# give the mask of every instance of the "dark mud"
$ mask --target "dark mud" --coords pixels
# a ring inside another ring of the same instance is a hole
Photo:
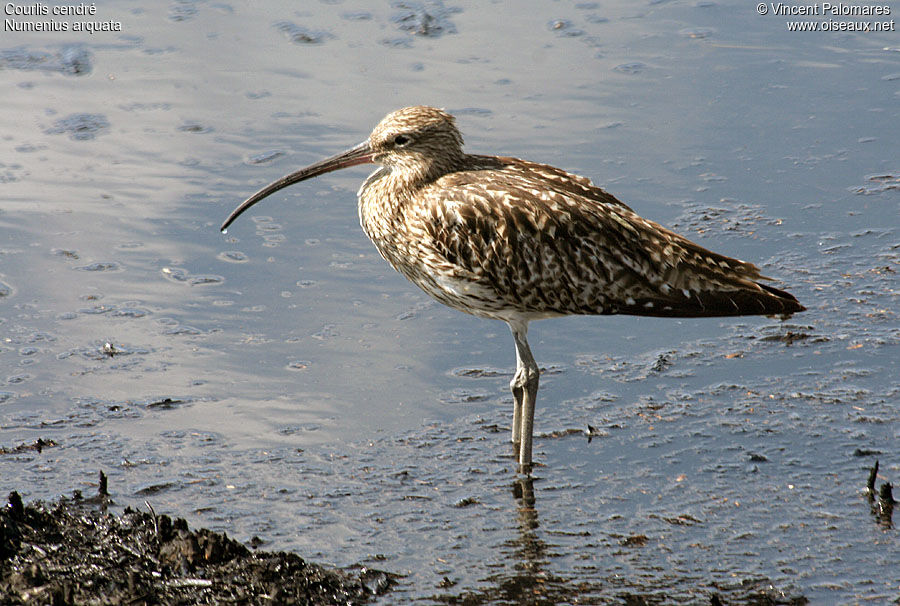
[[[879,466],[879,462],[877,459],[870,471],[867,482],[866,491],[873,515],[880,525],[886,528],[893,528],[893,517],[894,509],[898,502],[893,496],[893,485],[889,482],[884,482],[876,492],[876,481],[878,476]]]
[[[37,501],[24,505],[17,491],[10,494],[8,504],[0,513],[0,604],[229,604],[361,604],[388,591],[394,581],[391,574],[365,568],[345,572],[312,564],[293,553],[254,551],[225,535],[205,529],[191,530],[184,519],[126,508],[120,515],[109,512],[113,503],[108,494],[103,473],[97,496],[85,499],[77,490],[73,498],[62,498],[52,503]]]

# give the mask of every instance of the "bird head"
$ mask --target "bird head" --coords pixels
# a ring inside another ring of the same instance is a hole
[[[375,128],[366,140],[353,148],[289,174],[261,189],[246,200],[231,213],[221,227],[223,233],[236,218],[256,203],[285,187],[333,171],[365,163],[377,163],[387,167],[408,186],[415,186],[435,179],[453,169],[464,157],[462,150],[462,138],[451,115],[439,109],[425,106],[412,106],[395,111],[387,115]]]

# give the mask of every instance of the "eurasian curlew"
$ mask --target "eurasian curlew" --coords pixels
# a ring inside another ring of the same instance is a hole
[[[755,265],[714,253],[641,216],[587,179],[550,166],[509,157],[466,154],[453,117],[440,109],[414,105],[388,114],[361,145],[292,173],[258,191],[234,210],[221,227],[223,231],[248,208],[284,187],[335,170],[366,163],[382,165],[367,178],[358,192],[360,224],[383,257],[398,271],[441,303],[476,316],[506,321],[516,345],[517,370],[510,384],[514,399],[512,439],[520,473],[530,473],[532,465],[532,436],[539,372],[526,338],[529,321],[572,314],[624,314],[666,317],[693,317],[791,314],[805,309],[791,294],[759,282],[766,279]]]

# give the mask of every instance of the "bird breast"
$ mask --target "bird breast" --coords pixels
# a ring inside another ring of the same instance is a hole
[[[441,303],[477,316],[501,319],[537,319],[571,313],[572,302],[563,305],[557,295],[573,293],[572,285],[552,283],[564,278],[557,259],[559,252],[553,244],[556,225],[545,213],[535,213],[526,205],[502,206],[493,195],[465,185],[473,176],[449,175],[432,183],[413,188],[398,181],[397,175],[387,168],[374,171],[359,190],[359,210],[361,226],[383,257],[398,271]],[[589,311],[578,306],[580,313],[597,313],[600,294],[594,293]]]

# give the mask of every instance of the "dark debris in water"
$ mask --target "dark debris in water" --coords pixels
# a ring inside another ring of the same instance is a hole
[[[79,271],[100,272],[113,272],[122,271],[122,267],[120,263],[113,261],[106,262],[96,262],[73,268]]]
[[[181,399],[168,397],[158,400],[154,400],[146,404],[146,408],[171,409],[175,408],[182,404],[186,403],[186,401]]]
[[[626,537],[620,540],[620,545],[627,547],[640,547],[646,545],[649,540],[647,536],[642,534],[634,534]]]
[[[761,338],[762,341],[774,341],[783,342],[789,346],[795,342],[809,339],[813,337],[813,335],[802,332],[796,332],[788,330],[784,333],[780,334],[767,335]],[[826,337],[816,337],[816,342],[826,342],[830,339]]]
[[[194,18],[197,12],[197,10],[194,2],[189,0],[176,0],[170,5],[169,12],[169,20],[176,22],[182,22],[190,20]]]
[[[712,28],[704,27],[693,27],[691,28],[686,28],[679,31],[679,34],[684,37],[695,39],[703,39],[712,36],[716,30]]]
[[[207,126],[195,121],[187,121],[178,127],[178,131],[196,134],[205,134],[213,131],[212,127]]]
[[[493,393],[485,391],[476,391],[464,388],[457,388],[441,396],[440,401],[451,404],[461,404],[488,401],[493,397]]]
[[[480,504],[480,501],[475,497],[466,497],[454,503],[454,507],[461,508],[469,507],[470,506]]]
[[[864,195],[870,195],[879,194],[891,190],[900,190],[900,175],[896,174],[880,174],[876,175],[870,175],[866,177],[867,184],[851,188],[849,189],[854,193]]]
[[[24,443],[11,447],[0,446],[0,454],[16,454],[28,452],[35,452],[39,454],[46,448],[58,446],[58,443],[51,439],[46,440],[40,438],[30,443]]]
[[[108,341],[104,341],[88,346],[71,348],[58,354],[56,358],[61,360],[77,356],[84,359],[96,361],[105,360],[118,357],[136,356],[145,356],[152,351],[146,348],[119,344],[115,344]]]
[[[320,44],[330,39],[334,38],[334,35],[326,31],[316,30],[303,26],[301,26],[289,21],[281,21],[275,24],[275,28],[287,36],[290,41],[296,44]]]
[[[629,63],[621,64],[614,67],[613,70],[624,74],[631,75],[636,75],[642,72],[647,68],[646,64],[639,62],[631,62]]]
[[[886,528],[893,528],[893,523],[892,518],[895,506],[899,502],[894,499],[892,492],[892,483],[888,482],[884,482],[876,492],[876,481],[878,477],[879,466],[879,462],[877,459],[870,470],[866,486],[866,493],[870,503],[872,514],[880,525]]]
[[[192,274],[183,268],[173,267],[165,267],[161,270],[164,277],[170,281],[175,282],[179,282],[188,284],[192,286],[216,284],[221,284],[226,279],[222,276],[211,274]]]
[[[852,453],[854,457],[864,457],[869,456],[878,455],[882,454],[882,451],[878,450],[871,449],[865,448],[858,448]]]
[[[268,150],[270,151],[263,152],[249,156],[247,160],[249,164],[257,165],[266,163],[274,160],[285,154],[280,150]]]
[[[92,70],[92,55],[87,49],[79,45],[63,46],[59,51],[43,51],[24,48],[17,48],[0,50],[0,69],[11,69],[28,71],[35,70],[79,76],[89,74]]]
[[[722,202],[730,204],[726,207],[716,207],[693,203],[686,205],[684,210],[678,218],[671,223],[671,228],[675,230],[687,231],[702,234],[712,229],[719,235],[735,235],[744,237],[752,233],[756,238],[759,225],[766,225],[776,227],[782,224],[782,220],[767,216],[763,208],[758,205],[744,203],[724,198]],[[700,175],[707,182],[716,181],[718,177],[711,174]]]
[[[50,251],[54,255],[68,259],[74,260],[78,260],[80,257],[76,250],[54,248]]]
[[[403,0],[391,4],[397,10],[392,19],[399,29],[416,36],[436,38],[446,34],[452,34],[457,32],[456,27],[449,18],[451,14],[461,12],[460,8],[448,8],[439,0],[433,0],[422,2],[410,0]]]
[[[564,19],[555,19],[548,24],[549,29],[564,37],[576,37],[584,35],[584,31],[574,26],[571,21]]]
[[[672,351],[672,352],[659,353],[657,358],[651,367],[651,371],[660,373],[664,372],[674,364],[672,357],[676,352]]]
[[[457,377],[474,378],[490,378],[511,376],[512,374],[511,370],[489,367],[462,367],[451,370],[450,374]]]
[[[17,492],[10,493],[8,505],[0,511],[0,592],[3,604],[239,604],[361,604],[389,591],[396,577],[380,571],[362,568],[347,572],[311,564],[294,553],[253,551],[228,536],[205,529],[191,530],[184,519],[128,508],[118,515],[107,512],[111,502],[101,473],[100,493],[86,500],[79,493],[50,504],[38,501],[25,505]]]
[[[56,121],[53,126],[45,131],[48,134],[69,134],[72,139],[81,141],[94,139],[97,135],[108,129],[110,125],[106,117],[102,114],[80,113],[75,113],[67,116]]]

